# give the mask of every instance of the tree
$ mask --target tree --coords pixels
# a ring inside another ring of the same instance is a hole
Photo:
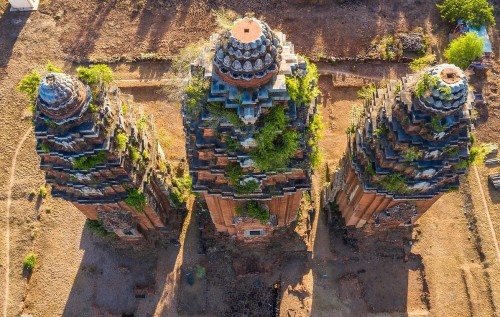
[[[93,65],[89,67],[83,67],[81,66],[77,68],[77,76],[91,86],[96,86],[102,83],[107,85],[113,81],[113,73],[110,67],[106,65],[102,64],[96,64],[98,65]]]
[[[444,54],[448,61],[465,70],[471,63],[475,59],[482,56],[483,52],[483,39],[479,37],[476,33],[470,32],[452,41],[449,45]]]
[[[495,19],[493,14],[494,8],[485,0],[444,0],[443,4],[437,4],[441,14],[442,18],[452,23],[456,23],[460,19],[469,22],[473,26],[478,27],[482,25],[495,25]]]

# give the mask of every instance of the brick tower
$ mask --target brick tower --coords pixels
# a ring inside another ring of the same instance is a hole
[[[429,208],[444,192],[458,188],[460,175],[464,174],[469,163],[470,134],[471,126],[470,115],[472,104],[468,90],[468,84],[464,72],[454,65],[441,64],[419,74],[409,75],[398,83],[392,82],[384,89],[379,89],[375,92],[372,100],[367,101],[359,126],[353,128],[354,132],[349,134],[348,151],[340,163],[341,169],[334,175],[334,179],[326,194],[327,201],[335,199],[348,226],[360,227],[367,223],[389,226],[410,225]]]
[[[309,68],[306,61],[295,55],[293,46],[282,33],[272,31],[264,22],[251,18],[245,18],[236,21],[232,29],[222,34],[211,36],[211,50],[192,65],[192,82],[201,82],[207,85],[206,97],[198,108],[193,109],[189,95],[184,108],[184,115],[189,166],[193,181],[193,190],[202,194],[207,204],[217,231],[230,234],[246,240],[255,241],[268,236],[276,227],[285,226],[296,219],[303,191],[310,189],[309,138],[307,126],[316,109],[315,97],[305,101],[291,99],[287,85],[287,78],[304,79]],[[313,92],[316,82],[308,82],[306,90]],[[287,139],[293,138],[293,149],[286,148]],[[267,148],[264,139],[267,132],[268,138]]]
[[[103,228],[125,240],[141,240],[145,237],[151,241],[161,237],[167,238],[176,238],[181,218],[170,204],[168,198],[168,186],[164,185],[165,174],[159,170],[159,166],[164,164],[163,153],[155,137],[155,130],[152,117],[148,118],[129,105],[129,111],[122,101],[118,88],[105,89],[101,87],[91,93],[90,87],[77,79],[62,73],[49,73],[42,79],[36,104],[35,121],[35,136],[37,140],[37,151],[41,159],[40,168],[46,172],[46,182],[52,185],[52,195],[69,200],[91,220],[98,220]]]

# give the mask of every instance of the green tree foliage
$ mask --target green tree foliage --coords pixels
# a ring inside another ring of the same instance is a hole
[[[35,268],[37,260],[37,255],[32,252],[30,252],[24,259],[22,265],[24,270],[31,271]]]
[[[172,177],[172,187],[170,196],[173,201],[177,206],[181,206],[182,204],[186,203],[190,196],[191,192],[192,180],[187,171],[182,177]]]
[[[465,69],[477,58],[481,57],[483,53],[483,49],[484,45],[483,39],[479,37],[476,33],[470,32],[457,38],[450,43],[444,54],[448,61],[453,64],[463,69]]]
[[[202,108],[206,103],[207,96],[209,87],[209,82],[201,76],[195,76],[191,78],[189,85],[185,87],[186,101],[185,105],[187,113],[193,116],[199,114]]]
[[[76,169],[83,170],[87,170],[94,167],[99,164],[105,162],[106,158],[106,154],[104,151],[100,151],[95,155],[88,156],[84,156],[74,159],[73,164],[73,168]]]
[[[128,196],[123,200],[126,204],[140,212],[143,212],[145,207],[147,203],[146,198],[144,194],[138,191],[138,189],[133,189],[128,191]]]
[[[94,87],[101,84],[101,83],[106,85],[110,84],[113,80],[113,73],[110,67],[106,65],[102,64],[97,64],[87,67],[81,66],[77,68],[77,76],[88,84]]]
[[[493,6],[490,5],[487,0],[444,0],[443,4],[437,4],[441,14],[441,17],[451,23],[455,23],[460,19],[467,21],[473,26],[478,27],[482,25],[495,25],[495,19],[493,14],[494,10]]]
[[[130,156],[132,160],[133,161],[138,162],[141,158],[141,154],[137,148],[133,146],[130,146],[129,151]]]
[[[413,72],[417,72],[434,63],[436,59],[436,57],[434,54],[430,54],[416,59],[409,63],[409,67]]]
[[[27,75],[20,81],[18,87],[17,85],[17,90],[24,94],[28,100],[29,102],[33,104],[36,100],[38,92],[38,88],[42,79],[41,75],[38,71],[34,70],[29,74]]]
[[[302,104],[309,104],[315,97],[319,95],[318,80],[319,76],[316,65],[312,63],[308,60],[304,58],[306,62],[306,75],[297,75],[291,76],[286,78],[286,82],[287,90],[289,94],[291,99],[299,105]]]
[[[251,217],[256,219],[258,220],[263,224],[267,223],[269,220],[269,212],[261,205],[255,201],[250,201],[245,204],[237,207],[236,212],[238,215]]]
[[[264,117],[264,126],[260,128],[256,138],[256,146],[251,152],[251,157],[260,170],[270,171],[286,167],[290,160],[294,156],[299,144],[299,138],[297,132],[286,128],[286,120],[284,107],[280,106],[273,106],[270,110]]]

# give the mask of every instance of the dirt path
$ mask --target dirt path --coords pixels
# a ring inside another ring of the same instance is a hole
[[[17,158],[22,146],[32,131],[32,128],[29,128],[25,133],[22,138],[19,142],[14,153],[11,164],[11,171],[9,184],[6,196],[6,212],[5,245],[6,260],[5,273],[5,283],[3,311],[3,316],[7,317],[7,308],[9,300],[9,290],[10,284],[9,280],[10,264],[10,209],[12,201],[11,199],[14,182],[16,166],[17,162]]]
[[[496,235],[491,218],[491,217],[488,206],[485,196],[483,188],[477,167],[478,166],[474,166],[474,169],[476,177],[479,187],[483,204],[487,218],[493,241],[495,246],[496,254],[497,261],[500,261],[500,250],[498,242]]]

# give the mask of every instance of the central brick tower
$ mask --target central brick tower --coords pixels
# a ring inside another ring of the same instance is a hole
[[[217,231],[254,241],[260,237],[267,237],[276,227],[285,226],[296,219],[303,192],[310,189],[309,138],[307,127],[316,110],[316,100],[299,101],[291,99],[287,85],[287,78],[301,79],[305,77],[309,68],[307,62],[294,54],[294,47],[281,32],[274,32],[262,21],[251,18],[245,18],[236,21],[232,29],[224,33],[211,36],[211,50],[192,65],[192,82],[205,82],[208,88],[199,111],[191,111],[189,96],[184,109],[188,157],[194,191],[201,193],[207,204]],[[313,81],[307,84],[307,90],[312,91],[317,83]],[[285,148],[287,144],[293,144],[293,149]],[[273,149],[266,154],[264,148]]]

